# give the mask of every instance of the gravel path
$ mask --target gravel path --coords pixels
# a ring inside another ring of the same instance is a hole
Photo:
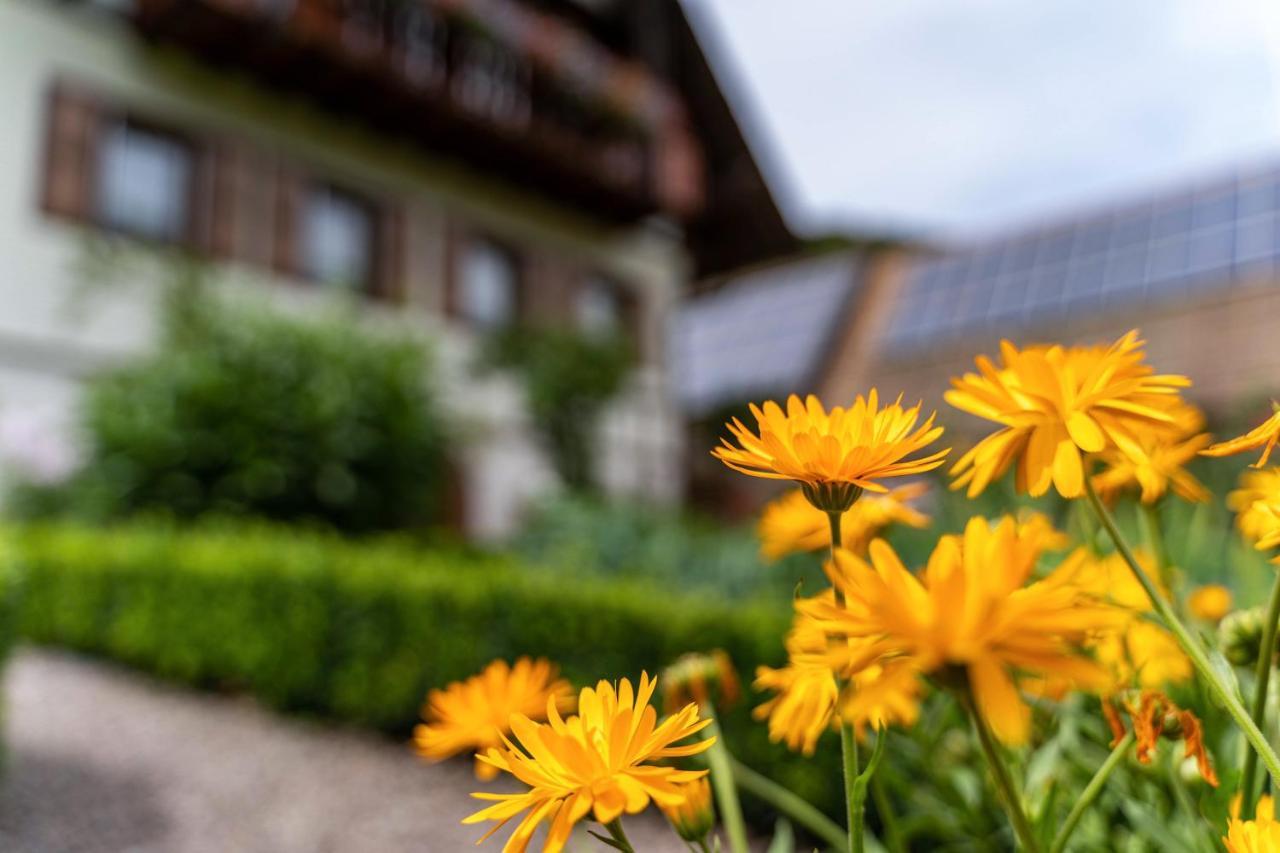
[[[21,649],[11,661],[5,679],[5,739],[9,759],[0,788],[0,849],[9,853],[205,853],[235,851],[321,853],[471,850],[481,832],[457,822],[474,808],[467,792],[477,789],[468,759],[429,767],[415,758],[406,746],[366,733],[275,715],[246,700],[199,693],[168,686],[113,666],[47,650]],[[628,831],[640,851],[684,850],[654,811],[628,821]],[[584,834],[571,848],[577,852],[604,848]],[[498,853],[502,843],[495,838],[479,849]]]

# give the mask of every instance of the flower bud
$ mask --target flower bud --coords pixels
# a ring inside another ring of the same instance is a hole
[[[675,831],[683,840],[694,843],[702,841],[715,826],[715,814],[712,802],[711,789],[708,777],[704,776],[696,781],[679,785],[680,791],[686,795],[683,802],[675,806],[659,806]]]
[[[1264,615],[1261,607],[1232,612],[1223,619],[1219,627],[1219,643],[1225,657],[1234,665],[1249,667],[1256,665],[1262,640]]]
[[[664,707],[667,713],[675,713],[687,704],[694,703],[701,707],[709,704],[722,710],[737,702],[741,694],[738,676],[728,655],[722,650],[716,650],[709,653],[693,653],[682,656],[664,671],[661,680],[664,692]]]

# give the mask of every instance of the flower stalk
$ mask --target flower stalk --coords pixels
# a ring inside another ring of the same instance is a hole
[[[1244,707],[1240,699],[1214,668],[1202,646],[1180,620],[1171,605],[1139,563],[1111,514],[1099,498],[1089,478],[1084,477],[1084,486],[1087,499],[1110,538],[1151,601],[1154,608],[1164,625],[1176,638],[1214,698],[1226,709],[1276,782],[1280,785],[1280,760],[1253,719]]]
[[[714,743],[705,755],[711,771],[711,779],[721,819],[724,825],[730,850],[734,853],[747,853],[747,836],[741,806],[737,795],[732,757],[726,747],[714,710],[709,702],[702,707],[702,715],[712,721],[705,731],[706,739],[713,739]]]
[[[821,811],[804,799],[760,773],[736,760],[731,758],[733,774],[739,788],[766,802],[783,814],[821,839],[836,850],[848,849],[848,834]]]
[[[1262,639],[1255,668],[1254,691],[1250,712],[1252,721],[1261,730],[1265,725],[1269,684],[1276,649],[1277,625],[1280,620],[1280,572],[1276,572],[1263,628]],[[1240,813],[1246,815],[1254,813],[1256,788],[1255,784],[1258,754],[1250,749],[1245,755],[1240,785],[1241,803]]]
[[[989,726],[977,708],[968,685],[959,691],[960,701],[971,720],[981,748],[1000,796],[1004,804],[1019,845],[1028,853],[1040,853],[1040,846],[1011,775]]]
[[[624,853],[636,853],[630,842],[623,828],[620,817],[604,825],[612,840],[614,848]]]
[[[848,853],[865,853],[864,827],[866,784],[859,786],[859,765],[858,744],[851,724],[841,718],[839,725],[840,729],[843,778],[846,797],[846,815],[848,831]],[[842,528],[841,519],[843,512],[828,512],[831,534],[831,558],[835,560],[835,553],[842,543]],[[837,586],[833,591],[838,604],[843,604],[843,594]]]
[[[1129,730],[1114,746],[1110,754],[1087,785],[1071,809],[1053,841],[1049,853],[1063,853],[1070,838],[1080,820],[1101,793],[1108,779],[1115,769],[1123,760],[1127,751],[1133,746],[1135,738],[1133,732]]]

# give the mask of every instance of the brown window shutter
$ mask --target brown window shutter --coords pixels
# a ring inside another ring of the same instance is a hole
[[[42,199],[43,209],[50,214],[82,222],[92,219],[95,193],[97,146],[100,122],[99,106],[93,97],[69,84],[59,82],[50,93]]]
[[[370,296],[396,304],[402,304],[405,298],[406,260],[406,219],[403,204],[392,202],[382,206],[379,216],[376,239],[374,273]]]
[[[197,224],[200,246],[216,259],[231,259],[235,257],[236,201],[238,163],[234,144],[224,140],[215,140],[205,146],[201,152],[200,181],[207,194],[197,195]]]
[[[301,268],[300,250],[302,205],[304,200],[305,182],[301,175],[285,166],[276,171],[275,216],[275,241],[272,264],[277,271],[286,275],[299,275]]]

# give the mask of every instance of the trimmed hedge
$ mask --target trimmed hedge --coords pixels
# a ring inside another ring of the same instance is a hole
[[[204,687],[246,692],[277,708],[348,721],[403,736],[413,727],[426,690],[475,673],[492,659],[541,654],[556,662],[575,684],[655,672],[689,650],[726,649],[747,681],[758,663],[778,664],[784,656],[782,638],[789,621],[788,601],[747,603],[677,595],[653,585],[527,571],[513,560],[458,551],[427,550],[397,541],[355,542],[324,534],[259,525],[208,523],[182,528],[160,523],[132,523],[107,529],[61,524],[32,525],[13,532],[28,577],[20,627],[26,638],[111,658],[164,677]],[[833,737],[821,771],[767,742],[763,725],[749,720],[749,701],[725,715],[725,733],[744,760],[839,813],[838,801],[822,777],[838,765],[838,744]]]

